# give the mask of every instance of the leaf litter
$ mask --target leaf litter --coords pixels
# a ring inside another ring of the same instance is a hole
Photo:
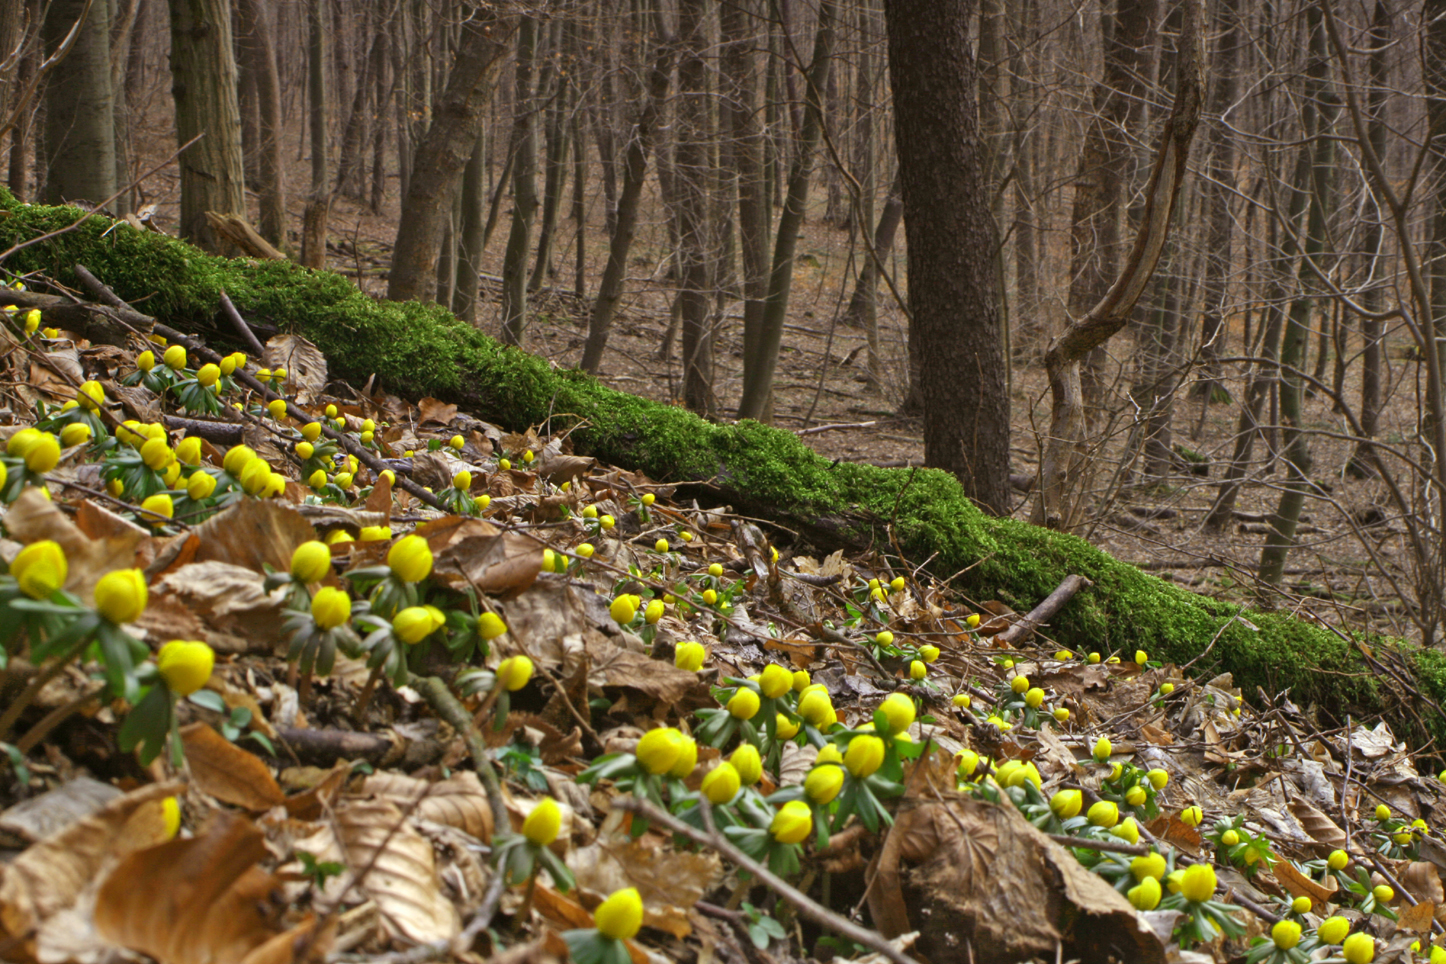
[[[326,358],[302,338],[278,336],[260,361],[167,345],[93,346],[14,311],[1,326],[14,390],[3,413],[3,658],[0,682],[0,958],[56,964],[141,956],[161,962],[512,960],[770,962],[808,959],[870,962],[1446,960],[1438,781],[1382,721],[1339,719],[1280,694],[1240,693],[1228,676],[1197,680],[1142,653],[1070,653],[1049,643],[1048,614],[1021,615],[994,601],[960,599],[914,561],[880,549],[848,556],[582,455],[546,424],[515,434],[432,398],[409,403],[326,381]],[[110,575],[135,570],[123,614]]]

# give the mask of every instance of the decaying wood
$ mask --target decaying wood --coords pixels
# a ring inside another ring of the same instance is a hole
[[[110,317],[120,313],[129,324],[144,333],[151,331],[152,319],[138,313],[126,313],[93,304],[79,303],[69,298],[26,290],[20,291],[6,287],[0,287],[0,305],[14,305],[23,310],[37,308],[41,310],[44,326],[57,328],[74,334],[94,343],[125,347],[125,335]]]
[[[268,242],[243,218],[234,214],[224,214],[211,211],[206,211],[205,216],[211,228],[218,236],[235,245],[247,256],[270,260],[288,260],[286,256]]]
[[[1080,590],[1093,585],[1092,581],[1081,575],[1071,574],[1065,578],[1055,590],[1021,619],[1017,621],[995,637],[996,643],[1001,642],[1013,645],[1020,643],[1033,634],[1034,630],[1044,625]]]

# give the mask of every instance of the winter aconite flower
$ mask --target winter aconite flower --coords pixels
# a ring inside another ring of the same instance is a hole
[[[636,888],[627,888],[615,892],[599,905],[594,914],[595,925],[599,933],[605,937],[617,940],[628,940],[635,936],[641,927],[643,916],[643,907],[640,895]]]
[[[724,761],[704,776],[701,785],[702,794],[714,805],[725,805],[736,796],[741,786],[741,781],[738,771],[730,762]]]
[[[498,681],[507,691],[517,691],[526,686],[532,677],[534,665],[531,659],[524,655],[517,655],[504,660],[499,664],[496,675]]]
[[[764,669],[759,680],[759,687],[765,697],[776,699],[791,691],[793,682],[792,673],[782,666],[775,664],[769,664]]]
[[[916,710],[913,701],[905,694],[896,692],[890,695],[877,707],[884,715],[889,733],[898,733],[908,730],[915,720]]]
[[[751,689],[741,687],[729,700],[726,708],[733,717],[740,720],[750,720],[758,713],[761,703],[759,695]]]
[[[697,764],[698,750],[696,742],[692,737],[684,735],[681,749],[677,760],[668,771],[668,775],[680,780],[685,779],[693,772]]]
[[[73,422],[63,428],[60,435],[60,443],[63,448],[70,448],[90,441],[93,434],[90,425],[84,422]]]
[[[434,561],[432,552],[425,538],[414,534],[403,537],[394,544],[388,552],[386,561],[393,574],[406,583],[418,582],[424,579],[431,573]]]
[[[331,630],[340,626],[350,618],[351,610],[351,601],[349,596],[341,590],[334,587],[322,587],[312,599],[311,610],[314,622],[321,630]]]
[[[1087,818],[1090,824],[1107,828],[1113,827],[1118,823],[1119,817],[1117,805],[1113,802],[1101,800],[1090,806],[1087,814]]]
[[[559,804],[551,797],[545,797],[536,804],[523,822],[522,832],[529,842],[540,847],[549,846],[558,836],[561,826],[562,813]]]
[[[842,787],[844,779],[844,772],[839,766],[831,764],[817,766],[810,771],[804,782],[804,792],[808,800],[816,805],[825,806],[832,802],[838,795]]]
[[[707,650],[702,644],[695,641],[687,641],[676,644],[674,660],[676,668],[691,672],[696,672],[701,668],[707,656]]]
[[[1159,880],[1154,877],[1145,877],[1134,887],[1129,889],[1126,895],[1132,906],[1138,910],[1145,911],[1154,910],[1158,905],[1161,898],[1161,888]]]
[[[93,591],[95,606],[102,616],[116,624],[129,623],[138,618],[144,610],[148,599],[148,591],[143,573],[138,569],[126,569],[108,572],[98,580]]]
[[[1093,749],[1093,758],[1098,762],[1106,762],[1112,754],[1113,750],[1112,745],[1108,738],[1101,737],[1096,743]]]
[[[769,829],[771,835],[777,842],[785,844],[797,844],[806,839],[813,831],[812,812],[807,803],[795,799],[784,804],[773,817]]]
[[[1109,830],[1111,834],[1133,845],[1138,843],[1140,835],[1140,829],[1133,817],[1128,817]]]
[[[1190,806],[1183,809],[1180,813],[1179,818],[1181,822],[1190,827],[1198,827],[1203,821],[1203,812],[1201,808],[1197,806]]]
[[[1331,852],[1327,859],[1327,865],[1331,871],[1339,871],[1345,868],[1349,861],[1349,855],[1343,850],[1339,849]]]
[[[490,640],[499,637],[508,631],[505,623],[497,614],[490,612],[484,612],[478,617],[477,628],[478,634],[485,640]]]
[[[331,571],[332,566],[330,549],[323,543],[315,539],[303,543],[294,550],[290,564],[290,574],[302,583],[317,583],[324,579]]]
[[[26,466],[31,472],[44,473],[51,471],[58,464],[61,448],[60,442],[53,434],[42,432],[29,446],[24,455]]]
[[[746,743],[741,745],[730,755],[729,760],[738,773],[743,786],[751,786],[759,781],[762,775],[762,760],[757,748],[751,744]]]
[[[1317,936],[1324,945],[1340,945],[1350,933],[1351,924],[1349,920],[1340,916],[1333,916],[1323,921],[1317,929]]]
[[[170,494],[162,492],[152,495],[143,500],[140,507],[145,512],[168,519],[174,518],[174,504]]]
[[[174,370],[181,370],[186,366],[187,358],[186,349],[180,345],[171,345],[164,353],[162,360],[166,365]]]
[[[1187,900],[1199,903],[1212,899],[1218,883],[1213,866],[1208,863],[1197,863],[1186,869],[1181,880],[1180,892]]]
[[[634,752],[638,762],[647,772],[657,775],[667,773],[676,763],[684,748],[684,738],[682,733],[674,727],[652,729],[640,739]]]
[[[1050,800],[1050,807],[1053,813],[1063,821],[1078,816],[1083,804],[1083,796],[1081,791],[1076,789],[1062,789],[1053,794]]]
[[[662,617],[666,608],[662,600],[654,599],[649,601],[645,609],[645,622],[649,625],[655,625]]]
[[[863,735],[853,737],[844,755],[844,766],[856,778],[863,779],[875,773],[882,764],[885,751],[884,743],[878,736]]]
[[[176,696],[185,697],[201,689],[211,677],[214,666],[214,651],[206,642],[173,640],[163,645],[156,657],[157,670],[171,692]]]
[[[434,631],[434,624],[430,613],[424,607],[415,606],[402,609],[392,620],[392,631],[395,636],[411,646],[418,643]]]
[[[1135,857],[1130,864],[1131,873],[1138,882],[1148,878],[1163,879],[1167,868],[1166,859],[1160,853],[1149,853],[1151,854]]]
[[[1295,947],[1300,941],[1302,930],[1300,923],[1289,920],[1282,920],[1273,925],[1271,932],[1271,937],[1275,947],[1284,950],[1289,950]]]
[[[64,584],[68,571],[67,559],[60,545],[52,540],[39,540],[26,546],[12,560],[9,570],[11,576],[15,578],[22,592],[34,599],[46,599]]]
[[[193,501],[199,501],[209,497],[213,494],[217,484],[215,477],[206,472],[202,471],[193,473],[187,481],[186,490],[188,497]]]
[[[1375,957],[1375,942],[1372,936],[1362,933],[1357,933],[1351,935],[1344,940],[1342,947],[1342,955],[1347,964],[1371,964]]]
[[[801,696],[797,705],[797,713],[807,722],[816,728],[822,726],[834,713],[830,697],[826,689],[821,688],[806,692]]]
[[[612,618],[621,625],[629,625],[636,616],[637,606],[636,597],[627,593],[618,595],[611,603],[609,609]]]

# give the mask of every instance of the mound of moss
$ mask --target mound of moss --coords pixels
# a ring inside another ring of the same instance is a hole
[[[1071,600],[1049,629],[1053,639],[1072,650],[1129,653],[1142,648],[1154,657],[1183,664],[1210,650],[1192,669],[1199,676],[1231,671],[1246,693],[1291,691],[1296,702],[1317,702],[1336,715],[1385,713],[1399,735],[1446,738],[1446,722],[1416,695],[1446,699],[1446,656],[1385,640],[1370,640],[1417,691],[1372,671],[1355,642],[1309,622],[1202,597],[1123,563],[1072,536],[984,514],[967,499],[954,476],[935,470],[886,469],[824,460],[789,433],[751,422],[715,426],[681,409],[618,392],[579,372],[554,370],[545,360],[501,345],[434,304],[375,302],[342,276],[285,263],[216,258],[178,241],[95,218],[79,228],[14,254],[0,268],[15,273],[38,271],[73,285],[73,264],[82,263],[132,305],[174,327],[205,334],[228,346],[232,335],[216,317],[222,289],[247,317],[297,331],[320,346],[335,377],[360,385],[375,374],[379,388],[414,400],[428,395],[456,403],[471,413],[517,430],[552,419],[553,428],[579,423],[572,437],[580,451],[666,481],[709,481],[724,499],[824,543],[890,546],[888,526],[912,563],[932,557],[929,569],[974,600],[1000,599],[1025,612],[1074,572],[1095,583]],[[0,249],[70,225],[79,214],[74,208],[21,205],[0,187]]]

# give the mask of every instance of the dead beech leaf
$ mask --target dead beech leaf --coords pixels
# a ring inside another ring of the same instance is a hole
[[[1304,896],[1310,898],[1314,905],[1320,906],[1333,901],[1339,885],[1334,877],[1328,877],[1330,887],[1326,886],[1300,873],[1289,860],[1277,860],[1273,868],[1272,872],[1280,884],[1294,897]]]
[[[196,562],[216,561],[240,566],[264,574],[264,564],[270,564],[274,570],[288,570],[293,551],[299,544],[316,538],[314,529],[295,508],[275,500],[243,499],[202,523],[194,532],[203,542],[196,555]]]
[[[161,800],[184,790],[181,782],[149,785],[112,800],[91,815],[72,824],[28,848],[6,867],[0,879],[0,928],[11,935],[26,935],[50,917],[73,905],[82,890],[104,870],[131,852],[166,840]]]
[[[546,885],[539,884],[535,887],[533,897],[535,909],[551,922],[559,925],[564,929],[579,929],[593,927],[594,921],[591,912],[575,901]],[[633,964],[650,964],[650,957],[632,940],[625,940],[625,944]]]
[[[1420,936],[1429,936],[1435,919],[1436,903],[1432,901],[1422,899],[1415,905],[1402,910],[1399,919],[1399,928],[1416,934]]]
[[[272,923],[286,908],[272,904],[272,894],[279,889],[275,879],[256,865],[268,855],[261,832],[242,816],[222,811],[211,822],[204,833],[194,838],[173,840],[133,853],[120,863],[100,887],[95,908],[96,927],[101,936],[115,944],[149,955],[162,964],[217,964],[246,961],[251,953],[272,941],[281,929]],[[311,933],[316,921],[309,918],[287,932],[287,947],[309,947],[306,959],[325,954],[324,941],[296,941]],[[266,955],[269,961],[294,961],[294,952],[278,957],[274,948]]]
[[[596,465],[596,458],[562,454],[556,454],[546,457],[537,471],[540,476],[548,481],[559,484],[576,479],[584,475]]]
[[[349,800],[337,810],[335,822],[340,841],[347,854],[346,867],[360,876],[359,885],[376,904],[385,930],[391,936],[402,936],[419,943],[451,939],[460,932],[460,919],[456,908],[440,891],[432,844],[413,827],[396,804],[387,799]]]
[[[711,697],[707,686],[697,674],[679,669],[670,663],[623,648],[605,638],[599,638],[597,645],[589,645],[588,654],[591,659],[589,683],[606,688],[620,688],[635,691],[660,704],[676,707],[680,714],[698,707],[707,705]]]
[[[1406,890],[1423,903],[1432,903],[1438,906],[1446,902],[1446,893],[1443,893],[1443,885],[1439,872],[1433,864],[1425,861],[1413,861],[1407,867],[1401,878]]]
[[[266,764],[257,757],[230,742],[205,723],[194,723],[180,729],[193,782],[198,789],[222,802],[258,812],[267,810],[282,803],[285,797]]]
[[[133,566],[138,546],[145,536],[138,530],[122,530],[118,534],[101,538],[93,538],[80,529],[59,507],[34,487],[27,487],[11,505],[5,515],[5,525],[11,539],[26,544],[42,539],[54,540],[64,549],[68,565],[68,574],[64,588],[87,599],[96,580],[107,571]]]
[[[220,633],[242,637],[268,651],[280,637],[284,618],[281,595],[268,595],[264,589],[262,573],[251,568],[215,560],[195,562],[182,566],[163,577],[154,588],[158,594],[172,594],[210,628]]]
[[[1292,795],[1286,802],[1291,813],[1310,837],[1318,843],[1323,851],[1343,849],[1347,846],[1347,836],[1332,819],[1303,797]]]
[[[620,839],[600,840],[574,852],[568,863],[583,891],[600,902],[617,889],[635,886],[643,898],[645,923],[684,939],[693,931],[688,915],[693,905],[715,886],[723,872],[717,855],[674,852],[655,838],[627,839],[625,835]]]
[[[302,792],[286,798],[284,804],[290,816],[299,820],[317,820],[325,809],[334,806],[337,797],[351,773],[351,765],[346,761],[339,761],[319,782]]]
[[[535,540],[516,533],[505,533],[486,520],[449,516],[422,524],[414,532],[426,538],[435,555],[434,578],[456,590],[469,584],[479,591],[494,594],[523,590],[532,585],[541,570],[543,548]]]
[[[79,776],[47,792],[18,802],[0,813],[0,833],[11,839],[33,843],[45,838],[90,815],[122,794],[120,790],[87,776]]]
[[[431,782],[391,772],[378,772],[366,777],[357,794],[386,799],[405,810],[415,805],[413,812],[417,817],[457,828],[484,842],[491,840],[494,822],[485,790],[474,772],[464,769],[445,781]]]
[[[430,422],[435,422],[444,426],[449,424],[456,415],[458,410],[456,405],[442,402],[432,397],[425,397],[418,402],[418,425],[424,425]]]
[[[1198,830],[1182,822],[1177,814],[1161,815],[1147,824],[1147,828],[1152,835],[1185,850],[1195,856],[1199,856],[1203,840]]]
[[[303,405],[311,404],[324,391],[328,376],[327,360],[321,351],[305,338],[292,334],[280,334],[269,339],[266,345],[265,360],[267,366],[273,369],[279,367],[287,369],[287,394],[295,393],[298,402]]]

